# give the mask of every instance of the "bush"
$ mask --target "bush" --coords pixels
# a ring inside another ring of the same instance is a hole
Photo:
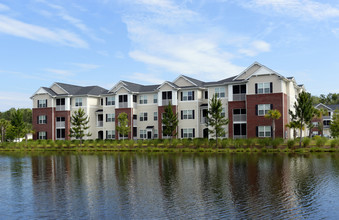
[[[291,149],[292,148],[295,146],[296,142],[296,140],[294,139],[289,139],[287,142],[287,147]]]
[[[302,144],[304,148],[308,147],[310,145],[311,139],[307,137],[304,137],[302,141]]]
[[[182,139],[182,143],[184,147],[188,148],[189,147],[191,143],[191,139]]]
[[[169,139],[165,139],[163,143],[164,143],[164,147],[168,148],[170,143],[170,140]]]
[[[172,146],[174,148],[178,147],[180,140],[178,139],[172,139],[171,147]]]
[[[160,142],[160,140],[158,139],[153,139],[152,142],[154,147],[158,147]]]
[[[322,147],[326,144],[327,140],[327,138],[323,137],[319,137],[321,138],[317,138],[316,141],[316,146],[318,147]]]
[[[133,139],[129,139],[131,140],[128,140],[128,146],[131,148],[133,148],[135,143]]]
[[[281,138],[277,138],[273,140],[271,140],[272,147],[276,149],[277,147],[284,143],[284,140]]]
[[[204,140],[200,138],[197,138],[193,139],[193,144],[195,148],[200,148],[203,144]]]
[[[143,140],[137,140],[137,145],[140,149],[143,145]]]
[[[260,147],[266,147],[271,145],[271,138],[259,138],[257,142]]]
[[[235,148],[239,148],[244,146],[245,140],[243,139],[237,139],[233,140],[233,143]]]
[[[231,144],[231,139],[225,138],[226,139],[222,139],[221,144],[222,148],[226,148],[230,146]]]
[[[336,138],[336,139],[331,140],[331,144],[330,142],[331,148],[334,148],[339,145],[339,139]]]
[[[249,139],[245,139],[245,143],[248,148],[253,148],[255,145],[257,141],[255,138],[247,138]]]
[[[214,148],[216,145],[216,141],[214,139],[210,139],[208,142],[208,146],[212,148]]]

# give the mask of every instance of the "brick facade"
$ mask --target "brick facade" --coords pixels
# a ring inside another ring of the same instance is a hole
[[[69,133],[70,135],[70,125],[71,115],[70,111],[55,111],[54,125],[56,125],[56,118],[57,117],[65,117],[65,140],[70,140]],[[55,127],[54,129],[56,130],[56,126]]]
[[[32,113],[32,121],[35,132],[33,135],[33,139],[36,140],[38,139],[39,132],[47,132],[47,139],[53,139],[56,138],[52,136],[53,131],[52,120],[54,120],[54,125],[55,123],[55,118],[53,112],[56,110],[53,108],[33,108]],[[45,124],[38,124],[38,117],[44,115],[48,116],[47,117],[47,123]]]

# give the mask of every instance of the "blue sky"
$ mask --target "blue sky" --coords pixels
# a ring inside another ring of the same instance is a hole
[[[315,95],[339,92],[339,1],[291,0],[143,0],[84,0],[78,1],[66,0],[0,0],[0,112],[11,108],[32,107],[30,97],[40,86],[49,86],[56,82],[61,82],[82,85],[98,85],[108,89],[120,80],[124,80],[147,84],[159,83],[165,80],[174,80],[178,75],[183,74],[206,81],[223,79],[238,74],[253,62],[257,61],[285,76],[294,76],[299,84],[304,84],[307,90]]]

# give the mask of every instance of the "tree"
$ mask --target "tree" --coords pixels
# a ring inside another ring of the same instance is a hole
[[[314,114],[314,108],[312,104],[312,99],[310,94],[304,91],[300,93],[299,94],[297,100],[294,104],[295,113],[290,110],[289,109],[289,113],[291,116],[293,121],[297,122],[298,127],[300,130],[300,134],[299,147],[301,147],[302,139],[302,133],[303,127],[309,123],[310,123]]]
[[[318,124],[318,128],[321,133],[322,138],[323,136],[323,116],[328,114],[328,111],[326,109],[322,108],[318,109],[315,109],[315,117],[319,118],[320,120],[320,122]]]
[[[23,114],[21,110],[19,109],[14,111],[13,111],[11,115],[11,124],[14,128],[13,127],[16,140],[17,139],[21,138],[25,135],[24,131],[25,127],[25,123],[23,119]]]
[[[331,136],[335,138],[339,137],[339,111],[337,110],[336,110],[333,115],[332,120],[330,126],[330,128]]]
[[[89,118],[86,114],[84,110],[85,109],[80,108],[72,114],[71,119],[71,125],[70,132],[69,136],[72,137],[76,137],[74,138],[80,139],[80,148],[82,143],[82,138],[85,136],[91,136],[91,133],[87,132],[86,134],[86,132],[89,128],[88,124],[89,122]]]
[[[1,136],[1,140],[2,144],[6,139],[5,136],[6,138],[6,132],[8,128],[9,128],[11,124],[10,121],[4,119],[0,119],[0,124]]]
[[[281,114],[279,110],[276,109],[272,110],[274,109],[270,110],[269,110],[267,114],[266,113],[265,118],[267,118],[272,120],[272,124],[273,132],[272,138],[275,139],[275,120],[278,120],[281,116]]]
[[[297,122],[295,121],[291,121],[290,123],[286,124],[286,128],[287,127],[291,129],[293,129],[293,139],[296,139],[296,129],[299,129],[299,126]]]
[[[120,113],[118,117],[118,124],[117,129],[118,133],[122,135],[124,140],[126,134],[127,136],[130,131],[130,126],[128,126],[128,117],[127,113],[123,112],[124,113]]]
[[[210,102],[210,107],[208,111],[206,125],[212,128],[208,130],[210,134],[211,132],[216,139],[216,146],[218,146],[218,137],[220,137],[224,135],[226,130],[222,127],[229,123],[229,120],[227,119],[221,114],[223,109],[222,108],[222,103],[215,93]]]
[[[170,101],[168,105],[165,109],[165,111],[163,115],[162,122],[164,126],[163,134],[166,136],[171,136],[171,140],[172,138],[172,137],[177,135],[177,134],[176,130],[178,125],[178,121],[177,114],[174,113],[172,107],[171,103]]]

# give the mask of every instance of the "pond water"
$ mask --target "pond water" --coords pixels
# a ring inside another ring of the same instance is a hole
[[[302,155],[280,154],[180,154],[123,153],[93,154],[62,154],[54,153],[26,154],[0,153],[0,211],[1,219],[117,219],[218,219],[222,218],[231,219],[335,219],[339,217],[339,154],[312,154]]]

